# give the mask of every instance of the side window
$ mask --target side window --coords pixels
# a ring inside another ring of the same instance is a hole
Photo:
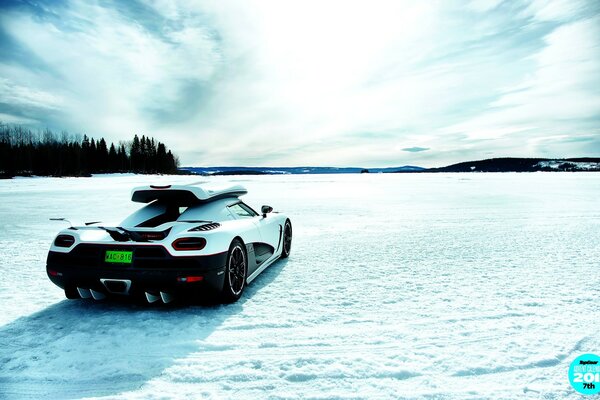
[[[238,203],[233,205],[229,206],[230,211],[239,217],[253,217],[257,215],[248,207],[241,203]]]
[[[241,207],[253,216],[257,216],[260,215],[256,212],[250,207],[244,203],[242,202],[240,202],[239,205]]]

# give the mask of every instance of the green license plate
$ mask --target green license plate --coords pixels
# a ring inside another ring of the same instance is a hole
[[[105,256],[105,262],[110,263],[132,264],[132,260],[133,252],[131,251],[119,251],[107,250]]]

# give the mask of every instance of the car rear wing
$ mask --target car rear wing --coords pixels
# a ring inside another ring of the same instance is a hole
[[[228,197],[238,197],[247,193],[246,189],[240,185],[235,185],[224,187],[203,187],[191,185],[167,185],[163,186],[153,185],[137,187],[132,190],[132,202],[148,203],[157,200],[163,200],[167,202],[174,202],[180,205],[191,205],[215,200]]]

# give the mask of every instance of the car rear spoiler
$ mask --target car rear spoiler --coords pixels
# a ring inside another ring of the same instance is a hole
[[[132,202],[148,203],[157,200],[164,200],[168,202],[175,202],[183,206],[213,201],[219,199],[229,197],[238,197],[247,193],[246,189],[239,185],[235,185],[226,187],[212,188],[189,185],[167,185],[163,186],[151,185],[147,186],[136,187],[132,191]]]

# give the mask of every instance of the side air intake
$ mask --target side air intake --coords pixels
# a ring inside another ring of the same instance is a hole
[[[213,222],[214,223],[210,223],[198,226],[194,228],[190,229],[190,231],[208,231],[213,230],[221,226],[219,223]]]

